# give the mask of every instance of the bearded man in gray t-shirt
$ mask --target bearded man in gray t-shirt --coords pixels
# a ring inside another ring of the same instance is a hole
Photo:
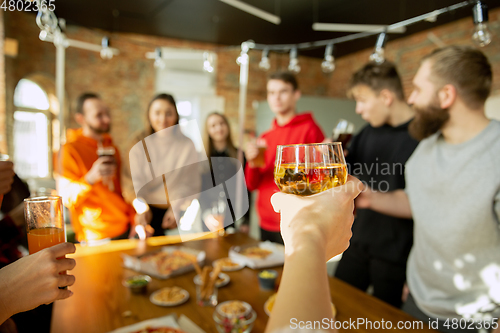
[[[413,81],[414,90],[409,99],[409,104],[413,105],[416,115],[409,127],[410,134],[421,141],[407,163],[405,175],[406,189],[381,194],[367,189],[356,201],[357,207],[370,209],[398,217],[414,218],[414,243],[408,260],[407,281],[410,293],[402,309],[443,332],[474,332],[485,328],[496,333],[500,332],[497,321],[500,311],[500,122],[485,117],[484,104],[491,90],[492,70],[487,58],[478,50],[469,47],[449,46],[435,51],[425,57]]]

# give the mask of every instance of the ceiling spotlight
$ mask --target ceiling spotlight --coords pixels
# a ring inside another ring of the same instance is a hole
[[[384,52],[385,45],[387,38],[385,31],[378,36],[374,51],[369,57],[370,61],[380,64],[384,62],[385,60],[385,50]]]
[[[492,38],[491,33],[488,28],[488,9],[487,5],[482,3],[481,1],[477,1],[473,8],[473,21],[475,26],[474,31],[472,37],[473,42],[478,46],[483,47],[491,43]]]
[[[203,55],[203,70],[209,73],[211,73],[214,71],[213,62],[213,55],[209,52],[204,52]]]
[[[270,68],[271,67],[270,62],[268,57],[269,51],[269,49],[264,49],[262,55],[261,61],[259,63],[259,68],[264,71],[268,71]]]
[[[288,68],[289,71],[296,74],[300,72],[301,68],[299,64],[297,56],[298,56],[297,48],[295,47],[291,49],[290,54],[290,62]]]
[[[162,57],[162,52],[161,47],[157,47],[155,50],[155,59],[154,66],[159,69],[161,69],[165,68],[165,62],[163,58]]]
[[[112,59],[113,55],[113,53],[109,46],[109,38],[107,37],[103,37],[101,43],[102,49],[101,47],[100,54],[101,58],[106,60],[107,59]]]
[[[328,44],[325,50],[325,55],[324,60],[321,65],[322,71],[325,73],[332,73],[335,69],[334,59],[333,55],[333,51],[334,47],[333,44]]]
[[[41,31],[39,35],[40,40],[44,41],[54,37],[55,32],[58,28],[58,23],[57,18],[53,12],[48,10],[40,10],[37,15],[36,22]]]
[[[250,46],[248,42],[243,42],[241,45],[241,51],[239,56],[236,61],[238,65],[247,64],[249,63],[249,59],[248,52],[250,48]]]

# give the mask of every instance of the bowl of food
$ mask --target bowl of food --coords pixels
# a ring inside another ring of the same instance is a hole
[[[264,290],[273,290],[275,286],[275,282],[278,275],[277,271],[273,270],[265,269],[267,270],[262,270],[258,275],[259,283],[260,287]]]
[[[255,312],[249,304],[245,302],[236,300],[228,301],[219,304],[214,311],[213,318],[216,324],[217,331],[220,333],[249,333],[252,329],[257,316]]]
[[[151,282],[151,277],[147,275],[137,275],[125,279],[123,282],[124,286],[129,288],[133,293],[146,293],[147,289],[147,285]]]

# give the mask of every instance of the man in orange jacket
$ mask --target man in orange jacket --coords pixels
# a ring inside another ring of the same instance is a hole
[[[77,130],[68,130],[67,143],[63,146],[61,151],[62,175],[59,185],[64,204],[69,208],[71,219],[78,241],[93,241],[108,238],[116,239],[127,238],[135,216],[135,212],[132,206],[125,202],[122,196],[119,172],[121,164],[120,155],[109,134],[111,121],[109,110],[97,94],[85,93],[79,97],[75,117],[81,128]],[[114,156],[105,156],[99,157],[98,152],[99,147],[114,151]]]

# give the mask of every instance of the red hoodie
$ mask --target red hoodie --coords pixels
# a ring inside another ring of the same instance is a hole
[[[260,218],[260,224],[263,229],[274,232],[279,232],[280,228],[279,213],[275,213],[270,202],[270,198],[274,193],[279,191],[274,181],[273,177],[276,149],[278,145],[293,144],[319,143],[323,141],[324,136],[320,128],[315,122],[311,113],[303,113],[296,116],[289,122],[283,126],[279,126],[275,119],[270,130],[262,134],[260,138],[264,139],[267,145],[265,156],[265,166],[261,168],[251,168],[248,162],[245,171],[245,175],[247,187],[250,191],[259,190],[257,201],[257,208]]]

